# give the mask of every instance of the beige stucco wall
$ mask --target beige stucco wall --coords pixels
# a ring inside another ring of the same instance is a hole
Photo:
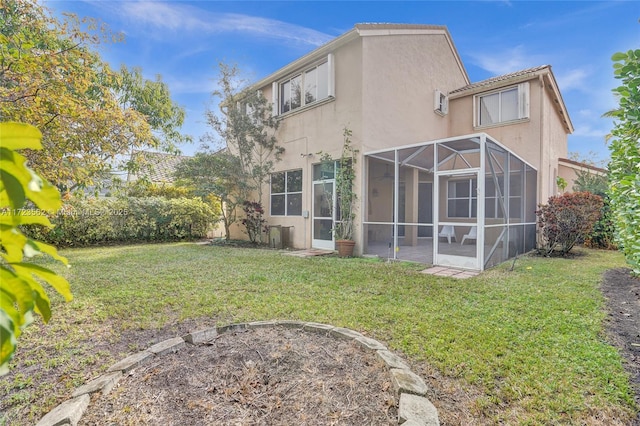
[[[544,117],[543,152],[545,156],[544,161],[545,170],[539,173],[540,187],[539,202],[546,202],[550,196],[558,194],[559,190],[556,183],[556,179],[559,175],[559,167],[558,160],[561,158],[566,158],[568,153],[567,134],[559,118],[555,103],[547,87],[544,91],[544,104],[543,109]],[[564,141],[564,143],[559,142]]]
[[[327,99],[307,108],[300,109],[282,116],[276,135],[279,144],[285,148],[281,161],[276,163],[275,171],[284,171],[302,169],[303,177],[303,193],[302,210],[310,212],[308,217],[296,216],[278,216],[268,217],[269,225],[291,226],[290,231],[291,245],[296,248],[311,248],[312,236],[312,197],[313,165],[320,162],[320,152],[326,153],[335,158],[339,157],[342,148],[344,127],[349,128],[353,133],[352,140],[355,146],[360,144],[362,131],[361,109],[362,95],[361,77],[362,73],[362,56],[361,41],[358,37],[350,43],[342,46],[333,52],[335,63],[335,99]],[[270,187],[265,185],[263,202],[268,212],[270,201]],[[271,99],[272,86],[269,84],[261,89],[265,97]],[[304,71],[308,65],[303,65],[299,71]],[[357,168],[361,167],[362,161],[357,161]]]
[[[560,164],[558,166],[558,177],[562,178],[567,182],[567,186],[565,190],[567,192],[573,192],[572,189],[575,182],[578,176],[575,168],[566,165]]]
[[[606,171],[602,169],[595,169],[584,165],[572,164],[574,163],[560,161],[558,165],[558,176],[562,178],[567,182],[567,186],[564,192],[573,192],[573,186],[575,185],[575,181],[578,177],[578,173],[588,173],[593,175],[606,176]]]
[[[445,93],[466,84],[464,76],[444,34],[424,34],[422,35],[391,35],[367,36],[363,38],[363,65],[362,90],[363,151],[367,152],[442,138],[448,136],[449,126],[448,119],[434,112],[434,93],[436,89]]]

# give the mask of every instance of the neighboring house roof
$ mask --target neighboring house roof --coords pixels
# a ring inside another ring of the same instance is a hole
[[[440,34],[445,36],[466,81],[470,81],[467,73],[446,26],[414,24],[367,23],[361,23],[355,25],[353,29],[332,40],[264,78],[251,86],[258,89],[284,77],[304,66],[308,63],[316,60],[330,53],[339,47],[359,37],[413,34]]]
[[[541,78],[545,80],[545,85],[550,91],[555,104],[556,109],[564,125],[565,129],[568,133],[572,133],[574,129],[565,104],[552,71],[550,65],[542,65],[535,67],[526,69],[494,77],[464,86],[448,93],[449,99],[454,99],[503,87],[510,84],[514,84],[537,78]]]
[[[140,177],[144,176],[150,181],[154,183],[170,183],[174,181],[174,173],[178,164],[188,157],[179,155],[165,153],[144,151],[137,151],[132,154],[132,158],[137,156],[136,160],[140,162],[141,168],[139,172],[134,174],[129,175],[128,180],[132,181],[136,180]]]
[[[592,172],[599,175],[607,175],[607,169],[602,168],[592,165],[572,160],[564,158],[559,158],[558,160],[559,164],[569,167],[576,170],[583,170]]]

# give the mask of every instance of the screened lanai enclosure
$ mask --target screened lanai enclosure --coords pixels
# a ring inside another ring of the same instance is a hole
[[[536,241],[536,201],[537,173],[535,169],[488,135],[482,133],[368,153],[365,154],[365,208],[363,226],[363,252],[385,258],[414,261],[437,265],[482,270],[534,249]]]

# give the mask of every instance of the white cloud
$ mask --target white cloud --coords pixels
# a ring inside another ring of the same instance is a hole
[[[605,137],[610,132],[611,128],[604,128],[605,123],[603,121],[603,127],[597,128],[592,127],[590,124],[584,123],[578,124],[575,128],[573,134],[574,136],[583,137],[589,137],[602,138],[603,141]]]
[[[572,69],[565,73],[561,74],[556,74],[556,78],[560,89],[562,92],[566,92],[570,90],[576,89],[583,90],[589,87],[587,83],[587,78],[589,77],[589,73],[583,69]]]
[[[331,40],[333,36],[308,28],[278,20],[234,13],[215,13],[196,7],[178,3],[151,2],[145,1],[133,1],[131,2],[102,2],[91,3],[98,7],[109,7],[112,13],[119,15],[121,19],[134,22],[137,28],[147,31],[151,37],[160,38],[174,38],[178,35],[207,35],[225,33],[241,33],[284,40],[314,46],[319,46]]]
[[[544,64],[540,56],[527,53],[523,45],[519,45],[512,48],[506,48],[500,51],[493,50],[490,52],[473,53],[469,54],[476,65],[488,71],[494,75],[501,75]]]
[[[205,78],[168,78],[166,82],[171,89],[171,94],[204,94],[202,93],[210,94],[217,89],[216,83],[209,77]]]

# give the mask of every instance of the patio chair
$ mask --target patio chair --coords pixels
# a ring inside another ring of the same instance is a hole
[[[454,239],[456,238],[455,233],[454,226],[450,225],[443,225],[442,230],[439,232],[438,237],[442,237],[447,238],[449,244],[451,244],[451,240],[452,236]]]
[[[461,242],[461,245],[463,245],[466,239],[478,240],[477,239],[477,226],[472,226],[470,229],[469,233],[464,235]]]

